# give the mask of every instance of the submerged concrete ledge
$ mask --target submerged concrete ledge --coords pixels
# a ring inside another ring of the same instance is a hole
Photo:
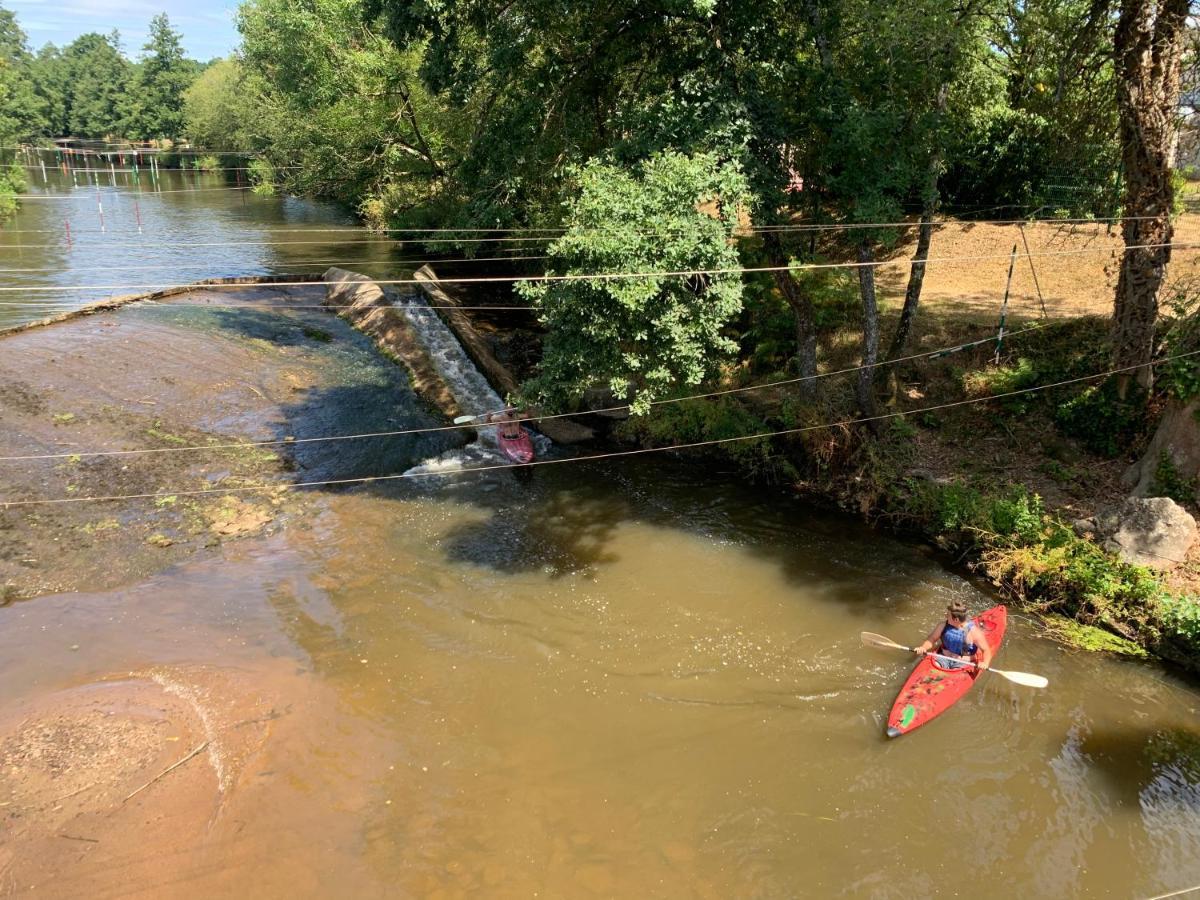
[[[163,299],[187,294],[207,286],[226,285],[264,285],[301,282],[317,284],[321,282],[322,276],[316,272],[299,275],[275,275],[220,277],[200,280],[184,286],[133,294],[124,295],[90,303],[78,308],[33,321],[0,329],[0,337],[89,316],[99,313],[114,310],[133,303]]]

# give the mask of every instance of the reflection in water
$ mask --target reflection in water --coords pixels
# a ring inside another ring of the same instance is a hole
[[[401,277],[411,266],[393,261],[413,256],[399,245],[358,228],[350,212],[333,204],[292,198],[262,197],[239,189],[220,174],[162,170],[156,183],[128,172],[115,174],[115,187],[107,177],[99,188],[73,185],[71,176],[49,167],[47,184],[37,172],[16,216],[0,226],[0,267],[6,287],[121,285],[116,289],[8,294],[0,308],[0,327],[32,320],[110,296],[211,277],[319,272],[331,265],[358,266],[372,273]]]

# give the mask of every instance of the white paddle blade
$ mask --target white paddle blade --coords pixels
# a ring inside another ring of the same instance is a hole
[[[472,415],[466,415],[454,418],[453,423],[456,425],[466,424],[474,421],[481,417]]]
[[[867,646],[872,646],[889,649],[898,649],[912,652],[909,648],[894,642],[884,636],[878,634],[867,632],[862,632],[861,637],[862,643]]]
[[[1015,683],[1034,688],[1046,688],[1048,685],[1048,679],[1043,676],[1029,673],[992,669],[989,670]]]

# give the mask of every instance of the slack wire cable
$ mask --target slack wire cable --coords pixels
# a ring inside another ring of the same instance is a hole
[[[421,284],[431,281],[441,284],[469,284],[508,283],[521,281],[538,282],[607,281],[637,278],[658,278],[836,269],[880,268],[887,266],[912,266],[916,262],[908,257],[886,260],[820,263],[799,263],[790,265],[628,272],[459,277],[432,279],[371,279],[377,285]],[[31,287],[0,287],[0,292],[123,291],[132,288],[147,290],[185,289],[195,286],[187,283],[150,283],[141,284],[41,286]],[[1032,257],[1053,257],[1102,253],[1126,253],[1134,250],[1170,247],[1176,249],[1197,249],[1200,244],[1180,242],[1125,245],[1119,248],[1106,247],[1037,252]],[[931,257],[921,261],[927,264],[937,264],[1011,259],[1011,253]],[[262,285],[222,284],[204,286],[205,288],[242,289],[257,287]],[[295,287],[307,285],[312,282],[273,282],[274,287]],[[194,243],[186,246],[197,247],[230,245],[226,243]],[[243,246],[266,242],[234,242],[234,246]]]
[[[743,441],[764,439],[834,428],[841,428],[1013,397],[1111,376],[1198,355],[1200,349],[1155,361],[1127,366],[1044,385],[1010,391],[986,397],[955,401],[908,410],[813,425],[675,445],[591,454],[583,456],[533,461],[525,464],[503,464],[424,472],[407,472],[385,475],[303,482],[280,482],[269,485],[237,486],[222,488],[191,489],[135,494],[26,500],[0,500],[0,508],[21,507],[86,502],[106,502],[143,499],[154,499],[169,496],[194,496],[214,494],[247,493],[311,487],[328,487],[355,484],[364,484],[414,478],[443,477],[491,471],[526,469],[531,467],[593,462],[606,459],[621,458],[728,444]]]
[[[488,424],[468,423],[462,424],[403,430],[248,442],[117,450],[77,451],[56,453],[7,456],[0,457],[0,462],[124,456],[250,448],[402,436],[488,427]],[[800,376],[761,384],[719,390],[653,401],[651,407],[750,392],[827,378],[944,355],[994,342],[995,336],[866,365],[862,365],[811,375]],[[1040,323],[1009,333],[1008,338],[1064,324],[1068,319],[1053,323]],[[629,411],[629,403],[588,410],[584,414]],[[533,422],[572,417],[581,413],[560,413],[531,418]]]
[[[432,259],[428,257],[418,257],[389,260],[346,260],[342,258],[299,260],[294,262],[258,263],[259,268],[280,269],[293,269],[316,265],[334,265],[340,263],[358,266],[397,266],[407,263],[454,263],[501,262],[550,259],[547,254],[494,257],[469,257]],[[212,269],[212,262],[176,263],[121,265],[88,265],[82,268],[88,271],[170,269]],[[60,268],[52,267],[0,268],[0,273],[41,273],[52,274],[60,272]]]
[[[552,240],[568,231],[586,234],[629,234],[651,236],[674,233],[672,229],[664,229],[631,231],[617,227],[572,228],[568,226],[522,227],[387,228],[372,229],[356,226],[345,226],[334,228],[293,228],[280,226],[261,230],[274,233],[366,233],[383,235],[390,234],[541,234],[543,240]],[[865,223],[793,223],[734,229],[734,237],[746,237],[762,233],[775,233],[918,227],[919,221]],[[1107,218],[1035,218],[979,220],[943,219],[932,223],[934,227],[993,225],[1033,225],[1040,224],[1073,225],[1101,224],[1157,218],[1150,216],[1124,216]],[[107,188],[101,196],[139,196],[173,192],[169,191],[149,191],[121,192]],[[94,190],[79,188],[79,197],[46,195],[49,199],[68,200],[96,198]],[[58,229],[7,229],[0,226],[0,233],[57,233]],[[246,190],[243,186],[210,190]],[[38,195],[23,195],[23,199],[38,199]],[[488,240],[502,241],[508,239],[500,236]],[[184,193],[196,193],[194,189],[178,191]]]

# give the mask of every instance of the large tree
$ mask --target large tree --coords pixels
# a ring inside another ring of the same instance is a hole
[[[242,34],[246,88],[260,98],[255,128],[270,134],[268,154],[281,163],[302,166],[292,171],[291,187],[308,192],[338,196],[358,204],[373,225],[387,225],[393,216],[404,222],[409,215],[432,214],[454,194],[449,172],[455,167],[460,149],[468,144],[476,117],[469,105],[460,114],[430,95],[416,73],[423,56],[420,48],[399,48],[383,36],[357,0],[314,0],[304,5],[284,0],[249,0],[240,8],[238,24]]]
[[[196,76],[196,66],[185,58],[180,34],[171,27],[168,15],[162,13],[153,17],[150,23],[149,38],[143,48],[143,56],[131,86],[133,107],[131,129],[139,138],[176,138],[182,135],[184,120],[184,93]]]
[[[534,302],[548,330],[540,372],[527,389],[534,401],[560,408],[591,386],[606,387],[623,399],[633,390],[633,412],[646,413],[651,402],[679,385],[697,386],[735,346],[722,330],[741,307],[742,280],[737,271],[681,277],[653,273],[738,269],[738,256],[730,241],[746,191],[744,179],[737,167],[706,154],[691,156],[669,152],[653,156],[632,170],[596,160],[569,174],[574,193],[567,204],[567,231],[551,244],[548,272],[571,280],[522,282],[520,293]],[[590,279],[586,275],[610,273],[621,276],[637,272],[647,275]]]
[[[217,61],[205,69],[184,94],[184,130],[188,138],[199,147],[221,150],[256,151],[265,149],[269,144],[269,128],[263,117],[264,87],[235,56]]]
[[[1152,360],[1159,294],[1171,256],[1173,188],[1170,175],[1175,147],[1182,54],[1189,7],[1189,0],[1122,0],[1114,42],[1122,156],[1124,167],[1124,208],[1123,235],[1126,246],[1117,286],[1113,322],[1114,367],[1142,366],[1119,376],[1119,390],[1123,397],[1131,380],[1148,389],[1153,383]]]
[[[45,127],[45,103],[35,93],[30,75],[32,60],[24,32],[20,29],[12,12],[0,7],[0,143],[8,145],[41,132]]]
[[[133,69],[120,50],[119,35],[114,31],[108,36],[92,33],[79,37],[64,49],[63,54],[67,72],[68,88],[66,123],[67,131],[76,137],[95,138],[124,134],[130,122],[131,115],[129,87]]]

